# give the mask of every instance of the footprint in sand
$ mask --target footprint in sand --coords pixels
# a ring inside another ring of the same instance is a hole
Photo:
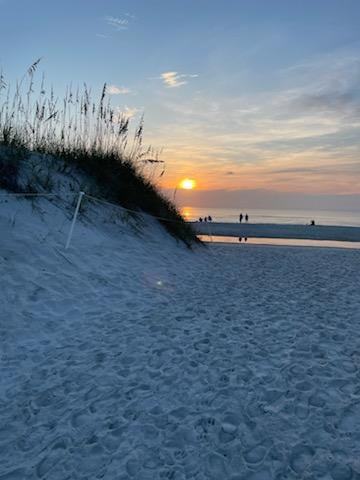
[[[219,479],[223,479],[227,478],[227,473],[225,464],[224,459],[223,457],[216,453],[211,453],[208,455],[207,462],[207,470],[208,478],[219,480]]]
[[[339,428],[343,431],[349,433],[354,432],[358,432],[360,429],[360,403],[358,403],[348,407],[345,411],[339,423]]]
[[[270,471],[266,469],[263,469],[256,472],[253,472],[245,476],[241,477],[241,480],[273,480],[273,478]]]
[[[300,444],[294,447],[291,452],[289,459],[289,463],[292,470],[299,475],[302,475],[305,470],[310,466],[314,456],[315,452],[313,448],[309,446]]]
[[[300,382],[299,382],[295,384],[295,388],[300,391],[306,392],[312,390],[313,388],[313,386],[309,381],[305,380]]]
[[[51,452],[53,453],[47,455],[40,461],[36,467],[36,473],[39,478],[51,478],[49,477],[45,477],[55,466],[58,463],[64,458],[64,456],[63,452],[57,451],[59,452]]]
[[[82,410],[75,413],[71,416],[71,425],[75,428],[82,428],[80,427],[89,423],[89,414],[86,410]]]
[[[3,474],[0,478],[2,480],[22,480],[26,478],[28,478],[28,474],[27,474],[25,469],[23,468],[16,468],[16,469]]]
[[[295,413],[299,420],[303,421],[307,419],[309,415],[309,408],[307,404],[302,404],[300,403],[296,405],[295,409]]]
[[[236,439],[238,429],[237,425],[234,424],[229,422],[224,422],[221,426],[221,428],[219,434],[219,441],[222,443],[228,443]]]
[[[140,463],[137,459],[133,458],[130,458],[126,463],[126,471],[130,477],[136,477],[138,474],[140,470]]]
[[[262,445],[260,444],[248,449],[243,453],[244,459],[246,463],[253,466],[253,465],[260,464],[264,459],[266,455],[267,451],[267,449]]]
[[[314,407],[321,408],[322,408],[325,406],[326,402],[325,398],[321,395],[322,394],[317,392],[310,396],[309,400],[309,404]]]
[[[353,476],[353,472],[351,467],[347,465],[343,464],[335,464],[331,469],[331,478],[334,480],[351,480]]]
[[[209,353],[211,349],[210,340],[206,338],[195,343],[194,346],[195,349],[200,351],[203,353]]]

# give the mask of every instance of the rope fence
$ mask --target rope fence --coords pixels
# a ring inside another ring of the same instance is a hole
[[[95,202],[102,204],[136,215],[140,215],[149,217],[152,219],[180,224],[184,223],[181,221],[175,220],[160,216],[152,215],[143,211],[130,209],[109,201],[95,197],[82,191],[81,191],[77,193],[59,194],[61,193],[28,193],[24,192],[10,193],[0,193],[0,197],[45,197],[58,198],[62,200],[67,196],[74,197],[78,197],[74,213],[72,217],[70,228],[65,245],[65,249],[68,249],[71,243],[77,219],[83,199],[86,198]]]
[[[66,195],[61,194],[39,193],[14,193],[0,194],[0,197],[12,196],[17,197],[25,196],[42,197],[57,197],[61,199],[65,196],[71,196],[76,197],[82,194],[82,196],[97,202],[120,209],[124,211],[138,215],[145,215],[155,219],[160,220],[181,224],[183,222],[176,220],[171,219],[164,217],[153,215],[143,211],[139,210],[132,210],[115,203],[95,197],[84,192],[78,192],[80,193],[64,194]]]

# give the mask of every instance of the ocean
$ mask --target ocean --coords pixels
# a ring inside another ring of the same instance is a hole
[[[240,213],[249,215],[249,222],[254,223],[294,224],[304,225],[309,224],[312,219],[318,225],[360,226],[360,212],[350,211],[302,210],[296,210],[250,209],[241,211],[233,208],[204,208],[187,206],[179,208],[185,219],[189,221],[197,221],[200,217],[204,218],[210,215],[215,222],[238,222]]]

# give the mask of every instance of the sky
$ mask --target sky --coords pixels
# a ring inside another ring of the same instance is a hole
[[[145,119],[144,142],[162,150],[161,159],[165,161],[165,173],[160,179],[158,170],[153,172],[153,179],[168,192],[173,192],[183,177],[196,179],[198,191],[210,202],[222,195],[233,205],[237,194],[249,189],[261,197],[263,191],[292,193],[298,198],[316,195],[333,196],[360,195],[360,1],[356,0],[74,0],[51,1],[39,0],[0,0],[0,66],[11,81],[20,78],[34,60],[42,56],[41,68],[60,96],[67,84],[80,85],[85,82],[98,92],[106,81],[113,105],[120,107],[136,124],[143,113]]]

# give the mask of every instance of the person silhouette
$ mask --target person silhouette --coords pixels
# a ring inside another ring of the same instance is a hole
[[[239,222],[242,223],[243,218],[243,214],[241,213],[240,212],[239,218]]]
[[[245,217],[245,221],[248,222],[249,218],[248,214],[246,214]]]

